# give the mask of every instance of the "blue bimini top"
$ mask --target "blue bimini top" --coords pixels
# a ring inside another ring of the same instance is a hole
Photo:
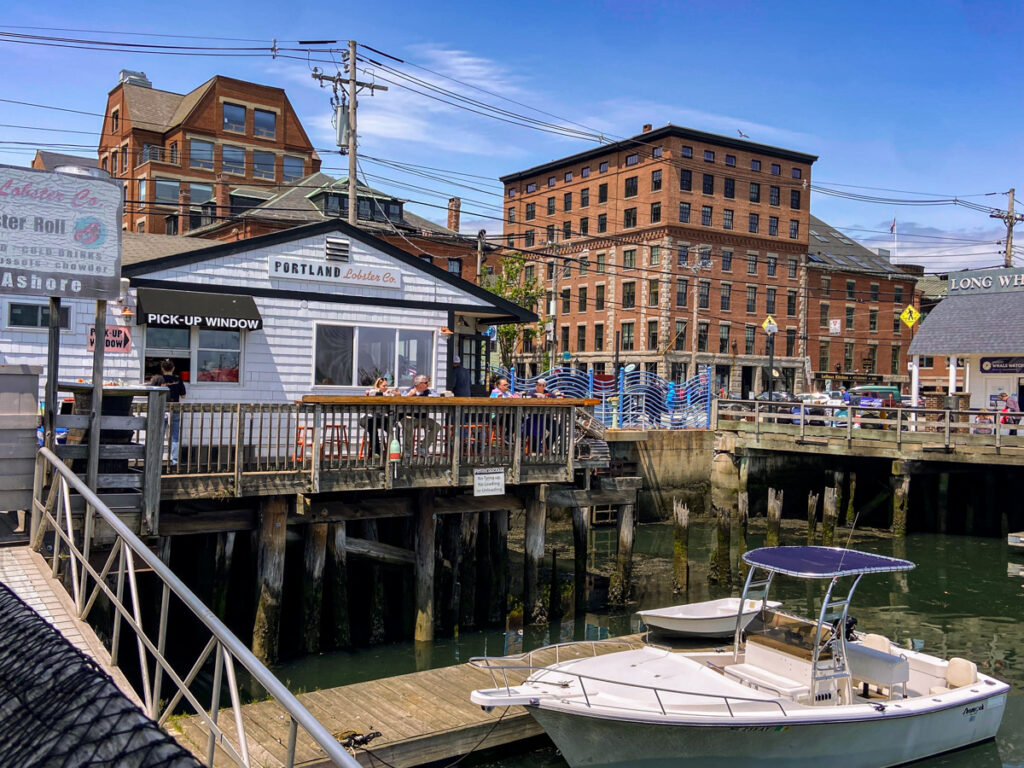
[[[912,570],[916,564],[906,560],[861,551],[817,546],[782,546],[752,550],[743,554],[743,560],[750,565],[775,572],[802,578],[822,579],[869,573],[881,573]]]

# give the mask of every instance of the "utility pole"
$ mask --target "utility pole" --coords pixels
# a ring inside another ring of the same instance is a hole
[[[995,218],[1003,220],[1007,229],[1006,245],[1005,249],[1004,266],[1010,269],[1013,265],[1012,257],[1013,239],[1013,228],[1016,222],[1020,221],[1024,221],[1024,216],[1014,214],[1014,205],[1015,189],[1011,188],[1008,193],[1008,212],[1004,214],[1002,213],[994,213],[990,214],[990,218]]]
[[[347,100],[347,113],[342,111],[342,106],[338,101],[334,101],[336,119],[339,121],[338,145],[348,156],[348,224],[355,226],[357,222],[358,209],[357,190],[357,135],[356,131],[357,109],[357,88],[369,88],[372,92],[377,90],[388,91],[388,87],[369,82],[357,81],[356,76],[356,40],[349,40],[348,45],[347,79],[339,74],[332,76],[326,75],[315,67],[311,76],[323,85],[326,81],[332,83],[336,100],[338,93],[338,86],[348,85]],[[345,126],[340,125],[344,116]]]
[[[478,231],[477,240],[477,261],[476,266],[477,284],[482,286],[483,284],[482,278],[483,260],[483,255],[484,243],[487,231],[482,229]]]
[[[552,299],[551,310],[550,314],[552,327],[551,344],[551,353],[549,361],[549,367],[553,369],[558,347],[559,335],[559,329],[557,324],[558,306],[560,299],[558,288],[559,278],[559,272],[561,268],[558,257],[559,253],[559,245],[557,237],[548,243],[549,248],[554,251],[555,258],[553,262]]]

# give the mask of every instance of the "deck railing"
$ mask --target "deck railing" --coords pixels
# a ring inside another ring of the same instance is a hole
[[[123,631],[134,632],[145,712],[165,728],[169,718],[183,709],[195,713],[207,732],[206,765],[213,765],[216,750],[233,764],[247,768],[265,764],[250,755],[249,744],[266,736],[247,734],[246,727],[253,728],[242,714],[236,666],[241,666],[288,714],[288,733],[285,766],[294,767],[299,727],[303,729],[323,754],[337,766],[356,768],[360,765],[298,700],[156,555],[52,452],[42,447],[38,455],[37,478],[50,473],[56,493],[44,495],[40,482],[33,503],[33,539],[41,541],[46,530],[53,531],[52,574],[69,582],[78,617],[86,621],[99,598],[104,597],[112,608],[113,620],[110,628],[112,664],[118,665]],[[169,624],[172,597],[176,615],[184,607],[203,628],[205,647],[188,670],[178,669],[168,660]],[[139,587],[139,572],[149,571],[160,581],[161,597],[158,616],[144,615]],[[92,530],[99,524],[107,525],[115,534],[113,545],[100,568],[91,553]],[[72,515],[71,492],[82,496],[88,506],[79,524]],[[230,702],[232,721],[227,729],[218,721],[224,694]],[[211,697],[208,706],[198,699],[203,690]]]

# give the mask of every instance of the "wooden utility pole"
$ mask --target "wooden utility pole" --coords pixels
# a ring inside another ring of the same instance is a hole
[[[347,79],[339,74],[332,76],[326,75],[315,67],[312,73],[313,79],[317,80],[323,85],[326,81],[333,84],[336,96],[339,85],[347,85],[347,138],[344,131],[338,130],[338,144],[347,155],[349,160],[348,177],[348,223],[354,226],[357,221],[358,208],[357,199],[357,136],[356,132],[357,110],[357,88],[369,88],[371,92],[376,90],[387,91],[387,87],[373,83],[356,80],[356,40],[349,40],[348,45]],[[336,103],[336,118],[340,121],[343,116],[340,105]],[[347,139],[343,146],[342,137]]]
[[[1011,188],[1008,192],[1008,211],[1005,213],[992,213],[989,217],[1003,220],[1007,230],[1004,263],[1005,268],[1011,268],[1013,265],[1012,257],[1013,241],[1013,228],[1016,222],[1020,221],[1024,221],[1024,216],[1014,214],[1014,207],[1015,189]]]

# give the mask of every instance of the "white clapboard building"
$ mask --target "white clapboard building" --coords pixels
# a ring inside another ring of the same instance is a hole
[[[236,242],[223,243],[180,237],[123,233],[122,272],[123,297],[108,306],[104,380],[122,383],[141,383],[158,371],[160,360],[171,358],[187,383],[189,402],[290,402],[308,394],[361,394],[378,377],[405,388],[419,372],[431,375],[433,389],[446,389],[453,355],[459,354],[472,377],[475,394],[484,394],[488,326],[537,320],[531,312],[343,222],[334,220]],[[45,300],[23,297],[0,297],[4,321],[0,341],[0,364],[46,365],[48,310]],[[65,299],[61,311],[60,380],[90,380],[95,302]]]

